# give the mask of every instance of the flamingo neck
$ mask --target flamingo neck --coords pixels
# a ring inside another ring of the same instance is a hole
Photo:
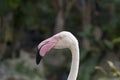
[[[72,53],[72,61],[69,75],[67,80],[76,80],[77,78],[79,67],[79,48],[78,44],[75,46],[71,47],[71,49],[70,49]]]

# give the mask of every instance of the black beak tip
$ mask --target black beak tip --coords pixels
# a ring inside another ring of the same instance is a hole
[[[42,58],[42,56],[40,56],[39,51],[40,50],[37,50],[36,57],[36,64],[38,65],[40,62]]]

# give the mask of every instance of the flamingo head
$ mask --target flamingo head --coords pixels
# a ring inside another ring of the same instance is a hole
[[[63,31],[59,33],[41,42],[38,46],[38,48],[36,56],[36,64],[39,64],[41,59],[42,59],[43,56],[53,48],[57,49],[70,48],[72,47],[70,46],[72,46],[77,42],[76,39],[71,33],[66,31]]]

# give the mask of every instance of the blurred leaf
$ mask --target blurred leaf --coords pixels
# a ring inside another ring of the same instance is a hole
[[[120,42],[120,37],[113,39],[112,42],[113,43],[115,44]]]
[[[26,15],[30,15],[31,14],[35,15],[36,14],[36,10],[35,5],[30,2],[28,3],[27,4],[22,6],[21,9],[22,12]]]
[[[26,16],[24,20],[25,20],[25,24],[28,29],[32,26],[33,26],[34,22],[34,17],[32,16]]]
[[[0,15],[5,13],[8,12],[9,9],[8,0],[0,0]]]
[[[15,70],[20,74],[28,76],[32,78],[34,78],[37,73],[38,75],[37,70],[33,69],[35,70],[29,69],[29,68],[24,66],[25,62],[24,61],[20,61],[22,62],[17,63],[15,67]]]
[[[38,8],[43,9],[41,10],[47,13],[50,13],[52,11],[47,1],[48,0],[43,0],[43,1],[37,4]]]
[[[114,45],[112,44],[113,43],[107,40],[104,40],[104,43],[107,48],[112,49],[113,49]]]
[[[26,3],[28,4],[22,6],[21,9],[22,13],[24,14],[23,18],[23,22],[25,26],[29,29],[34,25],[35,21],[38,17],[39,14],[38,14],[34,5],[35,4],[30,3]]]
[[[81,50],[80,54],[81,52],[80,56],[81,60],[85,58],[90,50]]]
[[[101,77],[97,79],[99,80],[120,80],[119,75],[120,77],[120,72],[113,63],[114,62],[108,61],[107,62],[110,68],[110,69],[111,70],[106,72],[102,67],[98,66],[95,68],[103,72],[105,72],[105,76],[101,76]],[[113,75],[113,77],[111,77],[109,73],[112,73]]]
[[[120,80],[120,78],[112,78],[102,77],[97,80]]]
[[[112,72],[114,76],[120,76],[120,72],[119,71],[111,61],[108,61],[108,63],[111,69],[111,73]]]
[[[79,78],[78,80],[90,80],[91,76],[91,75],[94,71],[94,68],[98,59],[99,55],[95,55],[97,56],[92,57],[84,62],[84,63],[80,65],[80,69]]]
[[[85,31],[80,33],[78,33],[78,35],[84,38],[90,39],[93,38],[92,32],[93,30],[93,26],[89,25],[87,25],[83,27],[86,27]]]
[[[96,66],[95,69],[99,70],[105,75],[107,75],[107,72],[100,66]]]
[[[8,0],[9,6],[14,9],[16,9],[20,6],[21,2],[21,0]]]
[[[103,27],[102,25],[102,29],[106,31],[108,33],[114,33],[114,30],[116,30],[112,27],[108,25],[104,25]]]

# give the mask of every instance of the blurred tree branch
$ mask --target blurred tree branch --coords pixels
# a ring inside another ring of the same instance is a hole
[[[69,14],[72,7],[75,1],[76,0],[64,0],[66,1],[62,0],[58,0],[58,4],[57,2],[58,6],[58,13],[56,17],[55,28],[54,29],[54,33],[57,33],[64,30],[66,18],[68,17],[68,13]]]

